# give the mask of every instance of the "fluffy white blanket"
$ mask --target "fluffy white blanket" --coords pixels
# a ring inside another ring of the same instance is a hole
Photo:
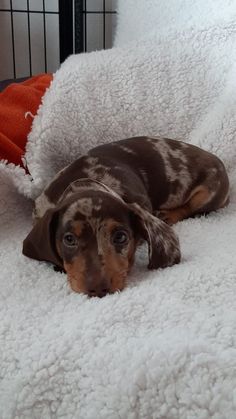
[[[118,14],[114,44],[117,46],[125,46],[128,42],[149,36],[151,31],[155,31],[165,38],[171,34],[176,34],[184,29],[191,30],[207,30],[213,26],[226,26],[231,22],[236,21],[236,5],[235,0],[142,0],[118,0]]]
[[[205,31],[188,31],[161,41],[157,36],[128,47],[69,58],[57,73],[34,122],[26,157],[33,180],[20,169],[0,163],[0,215],[1,219],[0,262],[0,354],[1,360],[0,419],[64,418],[181,419],[234,419],[236,408],[236,260],[235,256],[236,242],[236,84],[235,47],[236,27],[233,23],[225,27],[213,27]],[[140,251],[127,288],[120,293],[100,299],[74,294],[68,288],[65,275],[54,272],[51,266],[21,256],[22,241],[31,227],[31,203],[26,197],[35,197],[56,171],[95,144],[134,135],[161,134],[195,143],[219,155],[225,162],[231,182],[231,202],[228,208],[199,219],[187,220],[177,225],[176,230],[180,237],[183,259],[179,266],[151,272],[147,272],[145,248]]]

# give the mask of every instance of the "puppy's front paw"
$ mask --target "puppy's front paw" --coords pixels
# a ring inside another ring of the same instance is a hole
[[[179,209],[171,209],[169,210],[162,210],[158,211],[157,216],[159,218],[163,221],[170,225],[176,224],[178,222],[184,219],[184,216],[181,210]]]

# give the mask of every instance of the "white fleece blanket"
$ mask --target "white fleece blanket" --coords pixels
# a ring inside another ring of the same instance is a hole
[[[32,131],[29,136],[26,158],[33,181],[28,177],[13,176],[14,183],[23,194],[32,197],[36,197],[56,172],[95,145],[137,135],[160,135],[192,141],[191,132],[205,116],[224,93],[232,77],[233,68],[236,64],[236,21],[222,25],[214,26],[207,30],[190,30],[169,35],[166,39],[154,33],[144,40],[131,43],[125,47],[69,57],[56,74],[50,88],[44,97],[43,103],[34,119]],[[218,140],[221,144],[225,133],[221,129]]]
[[[236,0],[145,0],[117,0],[117,19],[116,32],[114,42],[115,46],[125,46],[128,42],[149,36],[151,31],[155,31],[165,38],[171,34],[175,34],[184,30],[207,30],[213,26],[226,26],[231,22],[236,21]]]
[[[205,31],[182,33],[161,41],[157,36],[125,48],[69,58],[57,73],[33,125],[26,157],[33,179],[26,177],[21,169],[0,164],[0,215],[1,219],[0,262],[0,419],[64,418],[149,419],[235,419],[236,405],[236,178],[236,101],[235,24],[224,27],[215,27]],[[57,170],[95,144],[137,134],[161,134],[184,139],[216,153],[223,159],[228,170],[231,184],[231,202],[228,208],[201,218],[182,222],[175,227],[180,239],[183,258],[181,264],[168,269],[147,272],[145,248],[140,251],[127,288],[120,293],[100,299],[87,297],[70,292],[65,275],[54,272],[51,266],[21,256],[22,241],[31,227],[31,203],[25,196],[35,196]]]

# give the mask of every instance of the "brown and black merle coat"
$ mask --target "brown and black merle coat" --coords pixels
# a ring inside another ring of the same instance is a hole
[[[229,200],[229,182],[223,163],[215,156],[197,147],[178,141],[167,139],[136,137],[96,147],[64,169],[57,175],[35,202],[35,225],[24,243],[24,254],[35,259],[49,261],[62,268],[67,272],[72,289],[92,295],[102,296],[108,293],[123,289],[127,275],[133,263],[136,247],[143,240],[147,240],[149,247],[149,268],[153,269],[172,265],[180,261],[180,252],[178,239],[170,225],[190,216],[209,212],[225,206]]]

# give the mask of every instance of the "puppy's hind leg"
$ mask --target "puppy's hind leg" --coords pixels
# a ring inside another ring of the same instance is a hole
[[[184,205],[177,208],[165,210],[161,210],[157,216],[169,224],[173,224],[186,218],[200,214],[205,214],[227,206],[229,202],[229,182],[228,177],[223,165],[219,160],[219,164],[218,168],[214,168],[210,171],[209,175],[204,184],[200,185],[196,187],[191,191],[190,195]]]
[[[200,210],[208,204],[212,197],[212,194],[206,186],[201,185],[193,189],[187,201],[184,205],[176,208],[170,209],[165,210],[165,208],[158,213],[158,217],[167,223],[171,225],[183,220],[184,219],[196,214],[197,213],[202,211]]]

